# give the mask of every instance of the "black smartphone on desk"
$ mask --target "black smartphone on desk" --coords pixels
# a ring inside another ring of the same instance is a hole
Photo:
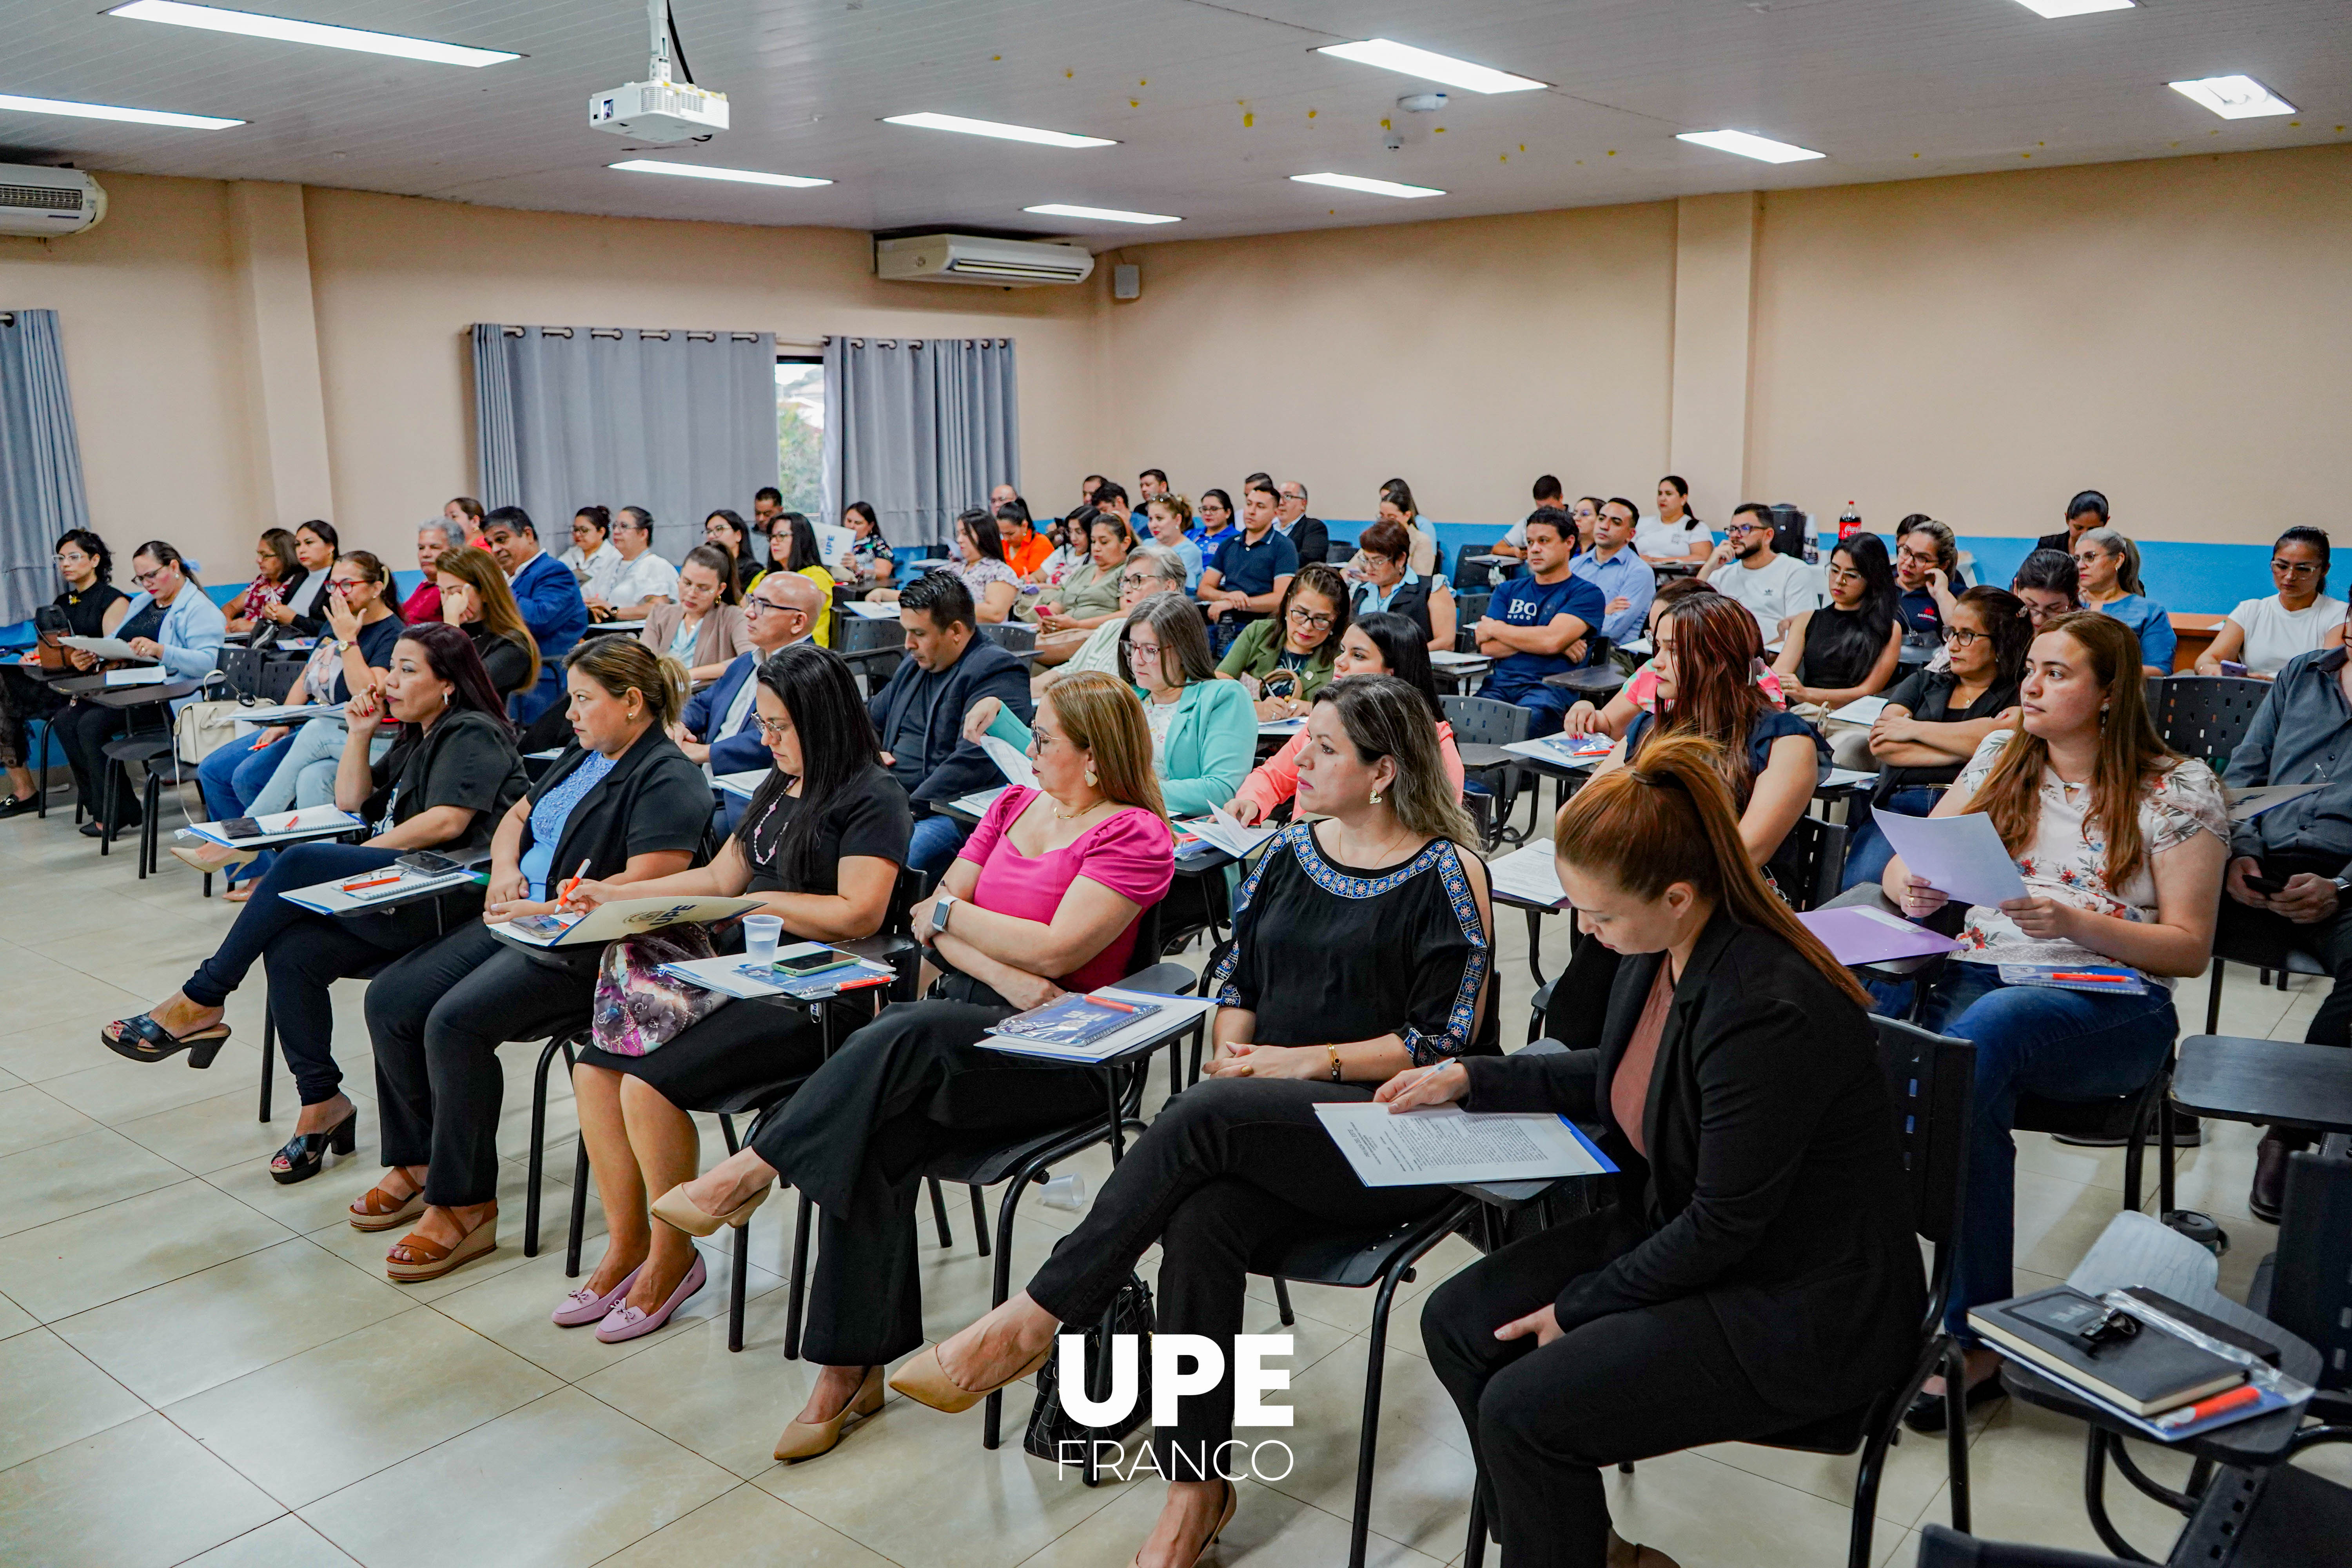
[[[248,816],[226,820],[218,825],[224,837],[235,841],[264,837],[267,831],[257,820]]]
[[[404,853],[396,858],[394,865],[424,876],[437,876],[467,869],[464,863],[429,850],[419,850]]]

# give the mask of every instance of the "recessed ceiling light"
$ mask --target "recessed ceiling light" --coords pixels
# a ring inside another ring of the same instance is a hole
[[[2226,120],[2296,113],[2295,107],[2274,94],[2255,79],[2242,74],[2172,82],[2167,85]]]
[[[2137,0],[2020,0],[2021,4],[2046,19],[2058,19],[2088,14],[2136,7]]]
[[[12,95],[0,94],[0,110],[97,119],[197,130],[219,130],[246,124],[242,120]]]
[[[1443,195],[1448,193],[1441,189],[1385,180],[1326,172],[1289,176],[1296,182],[1408,199]]]
[[[822,178],[709,166],[699,166],[653,160],[637,159],[613,163],[607,167],[616,170],[766,185],[802,188],[829,185],[835,182]]]
[[[1075,218],[1145,225],[1165,224],[1181,221],[1177,216],[1066,204],[1045,204],[1025,207],[1023,211],[1034,214]]]
[[[1822,158],[1824,153],[1736,130],[1720,130],[1709,132],[1677,133],[1678,140],[1773,163],[1788,163]]]
[[[1384,38],[1376,38],[1319,47],[1317,52],[1483,93],[1504,93],[1543,89],[1545,83]]]
[[[477,68],[521,58],[514,52],[478,48],[397,35],[291,19],[173,0],[135,0],[110,10],[107,15],[291,42],[386,55],[432,62]]]
[[[956,132],[1065,148],[1097,147],[1118,144],[1113,140],[927,111],[885,118],[885,122],[919,128]]]

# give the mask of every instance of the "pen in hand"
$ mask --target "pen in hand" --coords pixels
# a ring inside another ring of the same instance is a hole
[[[572,878],[566,880],[562,886],[557,901],[561,903],[568,900],[584,878],[591,863],[590,859],[584,858]]]

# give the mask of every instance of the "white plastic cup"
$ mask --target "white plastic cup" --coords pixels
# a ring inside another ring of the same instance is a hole
[[[780,916],[754,914],[743,917],[742,929],[745,936],[747,961],[756,964],[771,963],[775,957],[782,930],[782,921]]]
[[[1048,1206],[1069,1211],[1083,1211],[1087,1200],[1087,1184],[1083,1173],[1072,1173],[1049,1179],[1045,1184],[1040,1201]]]

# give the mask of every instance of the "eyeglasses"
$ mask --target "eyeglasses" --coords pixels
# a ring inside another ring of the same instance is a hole
[[[1954,648],[1965,648],[1986,637],[1988,634],[1973,629],[1948,626],[1943,630],[1943,640],[1948,647]]]
[[[1295,606],[1287,613],[1290,623],[1310,629],[1328,630],[1335,624],[1335,616],[1330,614],[1310,612]]]
[[[756,721],[763,742],[772,742],[783,740],[793,732],[793,727],[789,720],[772,720],[760,716]]]
[[[1727,537],[1736,537],[1751,533],[1768,533],[1771,531],[1771,524],[1759,524],[1735,523],[1726,527]]]
[[[1832,586],[1843,583],[1858,583],[1862,581],[1862,574],[1850,566],[1833,566],[1830,568],[1829,580]]]
[[[1897,563],[1920,567],[1928,567],[1936,564],[1937,559],[1933,555],[1899,548],[1896,554]]]
[[[357,590],[366,584],[363,579],[351,579],[331,578],[327,585],[330,590],[341,594],[347,594]]]
[[[793,607],[777,604],[755,595],[747,598],[742,605],[743,613],[749,618],[755,618],[766,613],[793,613]]]
[[[2119,1309],[2109,1308],[2099,1319],[2080,1330],[2074,1331],[2072,1336],[2089,1354],[2095,1355],[2104,1347],[2131,1340],[2137,1336],[2141,1327],[2140,1321]]]
[[[1149,588],[1152,583],[1152,574],[1148,572],[1128,572],[1120,574],[1118,584],[1123,588]]]
[[[1127,646],[1131,658],[1148,661],[1159,659],[1161,653],[1161,646],[1156,643],[1129,640]]]
[[[160,566],[145,573],[133,573],[132,580],[135,584],[145,588],[166,575],[170,568]]]
[[[2274,559],[2270,566],[2275,575],[2288,575],[2299,577],[2314,575],[2321,570],[2317,564],[2292,563]]]

